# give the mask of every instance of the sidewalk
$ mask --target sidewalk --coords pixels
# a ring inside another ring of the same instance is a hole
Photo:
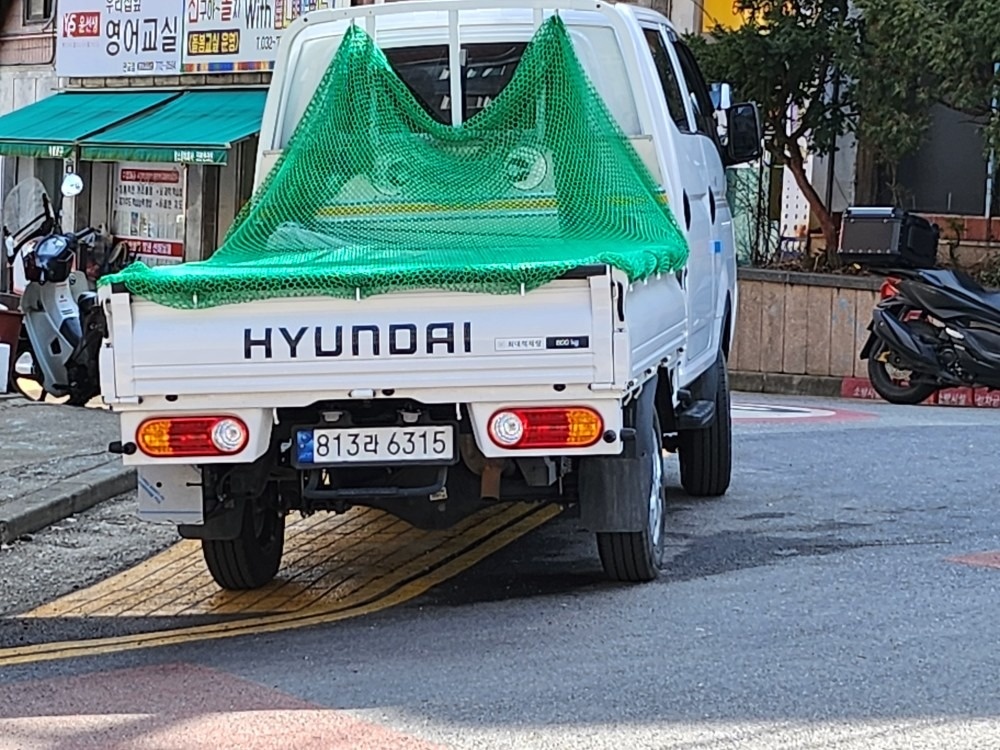
[[[127,492],[135,487],[134,472],[124,469],[118,456],[106,452],[108,443],[118,438],[118,416],[102,409],[80,408],[32,402],[19,397],[0,396],[0,543],[7,543],[114,496]]]

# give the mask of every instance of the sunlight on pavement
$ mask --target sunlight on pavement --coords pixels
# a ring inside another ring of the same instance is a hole
[[[430,750],[441,747],[351,715],[345,711],[331,709],[226,673],[191,664],[170,664],[0,685],[0,748],[99,750],[110,748],[154,749],[170,747],[194,750],[236,747],[246,750],[285,748],[308,750]]]

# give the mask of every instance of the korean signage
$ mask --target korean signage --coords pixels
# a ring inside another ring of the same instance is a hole
[[[68,77],[177,75],[180,71],[181,57],[182,9],[180,0],[59,0],[56,75]]]
[[[115,240],[127,242],[132,250],[138,252],[140,260],[149,265],[177,264],[183,260],[185,199],[184,192],[184,168],[180,166],[138,163],[121,163],[116,165],[112,227]]]
[[[182,63],[184,72],[222,72],[272,69],[276,57],[278,42],[282,31],[304,12],[334,7],[334,0],[186,0]]]
[[[307,12],[335,7],[337,0],[59,0],[59,23],[56,61],[57,75],[67,77],[102,77],[176,75],[182,72],[199,73],[269,70],[273,67],[281,34],[297,18]]]

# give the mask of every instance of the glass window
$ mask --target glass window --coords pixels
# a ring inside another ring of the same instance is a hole
[[[714,108],[708,87],[693,55],[688,47],[680,42],[676,42],[675,48],[687,86],[691,93],[697,131],[710,136],[714,140],[717,136],[716,122],[714,116]]]
[[[24,19],[26,23],[41,22],[46,21],[52,17],[52,4],[51,0],[24,0]]]
[[[395,48],[383,50],[396,73],[429,115],[440,122],[450,125],[451,115],[448,45]]]
[[[637,109],[622,53],[613,28],[571,24],[570,31],[576,52],[588,76],[624,132],[631,136],[641,133]],[[451,124],[450,75],[446,42],[435,38],[436,44],[394,47],[394,35],[387,33],[379,38],[381,48],[397,73],[430,116],[443,124]],[[462,49],[464,104],[463,120],[474,116],[488,106],[511,80],[529,40],[516,38],[510,41],[491,43],[464,43]],[[340,41],[341,36],[323,36],[303,41],[294,73],[286,79],[283,92],[284,104],[278,135],[273,142],[276,148],[284,148],[314,94]]]
[[[666,100],[670,115],[682,132],[690,132],[690,129],[684,104],[682,90],[663,39],[658,30],[646,28],[643,32],[651,52]]]
[[[450,79],[448,48],[445,44],[431,46],[391,48],[384,51],[392,67],[428,113],[441,123],[451,124]],[[463,44],[463,66],[462,85],[464,98],[462,120],[466,121],[485,109],[499,94],[510,81],[527,45],[522,43]]]

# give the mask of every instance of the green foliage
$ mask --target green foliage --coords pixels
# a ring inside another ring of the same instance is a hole
[[[712,79],[731,82],[739,98],[756,102],[760,108],[765,134],[765,147],[778,163],[788,165],[822,229],[828,251],[836,247],[838,230],[826,205],[810,183],[804,167],[805,151],[821,156],[835,150],[838,137],[855,129],[857,120],[851,86],[844,73],[860,52],[860,20],[849,11],[849,0],[736,0],[736,7],[748,18],[745,24],[731,31],[717,26],[710,30],[709,38],[689,40],[701,64]]]
[[[859,114],[857,130],[859,138],[872,152],[878,164],[889,169],[892,189],[895,193],[895,169],[900,160],[919,146],[929,124],[929,113],[932,97],[927,85],[926,68],[919,45],[906,43],[914,26],[926,23],[926,0],[862,0],[864,16],[859,54],[847,64],[846,71],[853,79],[851,94]]]
[[[1000,4],[995,0],[857,0],[865,19],[865,34],[870,45],[866,52],[866,65],[860,66],[862,88],[870,89],[864,101],[865,122],[888,157],[893,155],[893,137],[898,141],[895,151],[912,151],[919,142],[912,134],[925,123],[927,108],[931,103],[939,103],[982,120],[988,149],[1000,146],[1000,123],[992,110],[991,101],[997,93],[1000,81],[994,73],[994,62],[1000,61]],[[876,113],[886,117],[890,105],[896,103],[917,120],[905,123],[902,115],[879,122]],[[886,98],[887,107],[877,108],[872,92],[881,92]]]
[[[856,113],[848,95],[833,101],[829,93],[836,79],[844,80],[840,72],[858,53],[859,21],[848,13],[848,0],[737,0],[736,7],[748,15],[748,22],[733,31],[715,26],[708,39],[690,39],[701,64],[711,79],[731,82],[741,99],[755,101],[760,106],[769,150],[782,160],[801,138],[811,153],[828,154],[836,137],[853,129]],[[787,129],[787,113],[794,108],[796,117],[793,129]]]

